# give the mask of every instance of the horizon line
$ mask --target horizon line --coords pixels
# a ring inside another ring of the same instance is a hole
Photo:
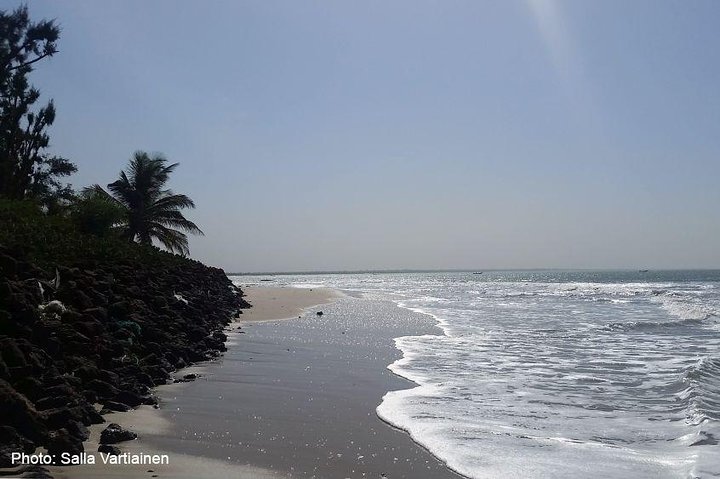
[[[471,273],[498,272],[537,272],[541,271],[556,272],[633,272],[643,273],[687,271],[720,271],[720,268],[714,268],[661,268],[655,269],[649,268],[645,269],[631,268],[503,268],[481,269],[452,268],[446,269],[369,269],[347,270],[316,270],[282,271],[238,272],[231,272],[225,274],[228,276],[248,276],[271,275],[306,275],[329,274],[361,274],[416,273]]]

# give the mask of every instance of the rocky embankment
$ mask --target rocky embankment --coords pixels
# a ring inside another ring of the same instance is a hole
[[[40,267],[33,260],[33,245],[0,245],[0,440],[0,468],[9,466],[10,452],[33,452],[39,445],[47,448],[49,453],[83,452],[82,442],[88,437],[87,426],[105,421],[94,405],[101,404],[104,410],[125,410],[139,405],[156,403],[150,388],[167,381],[172,371],[215,356],[225,350],[223,329],[240,309],[249,306],[222,271],[185,258],[146,248],[138,252],[124,246],[107,249],[101,240],[78,249],[78,254],[57,255],[59,261],[53,265],[53,254],[43,254]]]

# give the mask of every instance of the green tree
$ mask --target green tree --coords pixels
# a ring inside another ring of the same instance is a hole
[[[60,29],[53,21],[30,22],[27,6],[22,6],[10,12],[0,11],[0,197],[15,199],[36,198],[49,207],[71,196],[72,190],[58,180],[77,171],[77,167],[65,158],[51,155],[46,151],[49,145],[47,130],[54,122],[56,114],[52,99],[45,107],[34,109],[41,93],[31,85],[27,79],[35,63],[56,53]]]
[[[107,236],[113,233],[117,233],[116,227],[122,224],[125,217],[125,210],[116,200],[104,192],[99,192],[92,188],[87,188],[79,195],[74,199],[69,209],[69,217],[79,231],[97,236]]]
[[[146,152],[138,151],[131,158],[126,171],[121,171],[119,179],[107,186],[109,193],[97,184],[86,190],[86,194],[91,192],[102,197],[113,199],[123,210],[123,219],[117,227],[121,235],[132,241],[136,241],[142,244],[152,244],[152,240],[156,239],[168,250],[185,254],[189,253],[187,236],[181,231],[203,235],[203,233],[195,224],[184,217],[180,210],[195,207],[193,201],[185,195],[173,193],[171,189],[165,189],[165,185],[178,163],[167,164],[167,159],[158,154],[150,156]]]

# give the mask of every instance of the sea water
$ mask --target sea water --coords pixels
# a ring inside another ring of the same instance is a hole
[[[395,338],[403,358],[388,366],[394,372],[417,383],[415,388],[387,392],[376,410],[380,418],[405,431],[455,471],[472,478],[522,477],[527,478],[597,477],[668,478],[715,477],[720,471],[720,271],[616,272],[558,271],[487,272],[330,274],[259,277],[271,284],[336,288],[369,298],[391,300],[401,307],[432,316],[439,324],[438,334]]]

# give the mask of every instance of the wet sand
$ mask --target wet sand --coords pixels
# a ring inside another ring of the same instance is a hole
[[[153,444],[153,437],[169,430],[169,424],[166,418],[156,409],[150,406],[142,406],[129,413],[112,413],[105,416],[107,423],[90,426],[91,438],[84,444],[86,453],[95,455],[96,465],[52,466],[47,469],[56,479],[91,478],[117,479],[162,477],[167,478],[190,479],[205,478],[222,479],[230,477],[241,479],[280,479],[288,476],[264,469],[248,466],[240,466],[225,461],[199,456],[164,451]],[[98,440],[101,432],[108,424],[113,422],[138,434],[139,439],[118,444],[123,454],[168,454],[168,464],[156,465],[104,465],[98,450]]]
[[[162,414],[168,418],[170,429],[158,440],[164,450],[209,457],[272,470],[296,478],[385,478],[442,479],[459,477],[411,439],[407,434],[388,425],[377,417],[376,409],[386,391],[414,387],[412,383],[394,375],[386,367],[400,356],[392,338],[410,334],[437,334],[441,332],[431,318],[402,309],[389,302],[360,299],[346,296],[304,313],[301,319],[244,323],[241,330],[229,336],[228,352],[219,360],[208,365],[200,379],[171,394],[162,393]],[[320,308],[325,313],[321,318],[314,313]]]

